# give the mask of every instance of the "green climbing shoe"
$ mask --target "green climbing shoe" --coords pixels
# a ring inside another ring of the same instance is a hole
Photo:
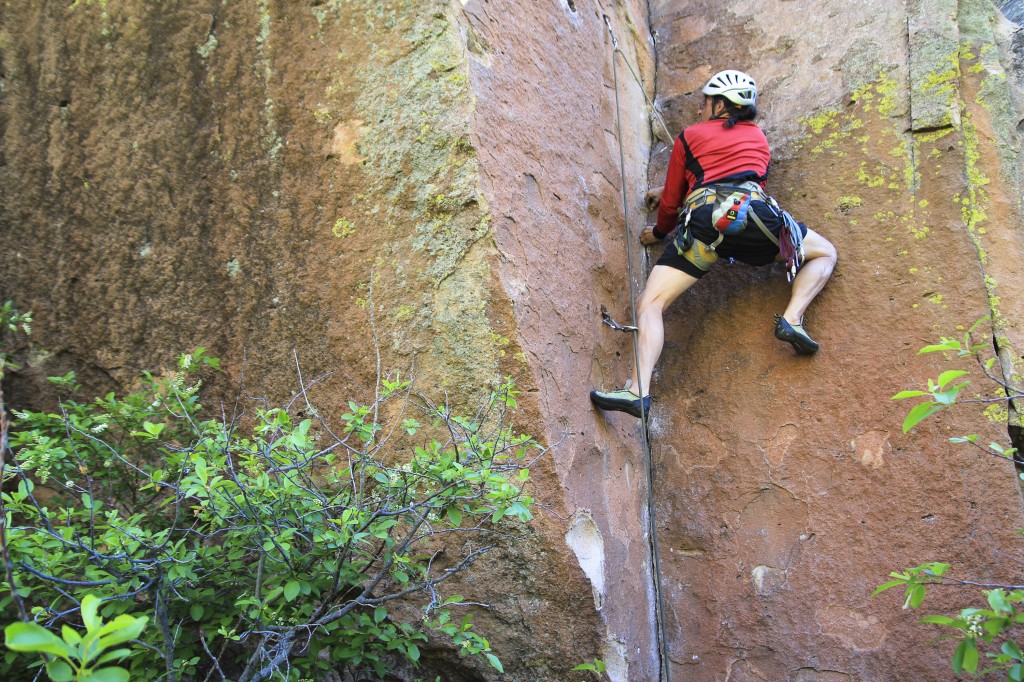
[[[819,344],[809,337],[802,327],[802,325],[793,325],[780,315],[775,314],[776,324],[774,333],[775,337],[792,345],[798,354],[803,355],[811,355],[815,353],[819,350]]]
[[[651,402],[651,396],[644,397],[642,401],[629,391],[625,389],[608,392],[593,390],[590,394],[592,402],[600,408],[605,410],[625,412],[640,419],[645,411],[649,413]]]

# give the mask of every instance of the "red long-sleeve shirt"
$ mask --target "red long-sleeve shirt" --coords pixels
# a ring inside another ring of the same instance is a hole
[[[766,137],[754,122],[739,122],[731,128],[725,128],[722,120],[712,120],[695,124],[686,128],[675,141],[658,212],[655,236],[662,239],[675,229],[679,207],[689,193],[703,186],[727,179],[735,181],[752,180],[765,184],[770,160],[770,151]]]

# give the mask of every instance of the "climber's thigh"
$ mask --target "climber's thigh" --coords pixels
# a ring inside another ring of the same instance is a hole
[[[805,260],[809,260],[820,257],[836,258],[836,250],[833,244],[821,235],[812,230],[808,230],[803,239],[803,246],[805,254]]]
[[[678,269],[664,265],[655,265],[649,277],[645,288],[639,300],[639,306],[643,309],[658,308],[662,311],[699,279]]]

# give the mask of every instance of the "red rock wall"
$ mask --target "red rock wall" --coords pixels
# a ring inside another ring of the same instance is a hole
[[[622,384],[631,361],[631,339],[600,324],[602,304],[622,323],[658,250],[634,250],[635,282],[627,271],[608,18],[622,49],[677,132],[695,116],[695,91],[719,67],[748,69],[762,85],[762,122],[776,151],[770,190],[788,209],[838,245],[841,264],[807,320],[823,351],[801,359],[771,336],[771,313],[783,309],[788,292],[781,270],[722,265],[671,308],[666,353],[655,375],[653,435],[656,505],[673,680],[945,680],[951,647],[899,609],[897,596],[868,597],[891,569],[947,557],[971,579],[1007,579],[1011,573],[996,553],[1024,523],[1012,466],[950,447],[948,436],[977,431],[1005,442],[1008,416],[990,425],[970,409],[901,435],[902,408],[888,398],[938,369],[938,359],[916,357],[916,348],[992,312],[1004,375],[1016,381],[1019,350],[1020,188],[1016,57],[1007,25],[981,0],[906,3],[623,1],[316,2],[26,3],[0,3],[0,155],[0,295],[37,314],[36,334],[6,395],[45,403],[45,376],[75,368],[93,390],[107,390],[195,345],[206,345],[233,370],[215,390],[226,396],[244,366],[251,391],[284,398],[296,387],[292,348],[308,377],[334,371],[313,392],[326,411],[373,387],[376,341],[385,367],[415,372],[420,386],[472,394],[498,373],[515,376],[524,392],[523,427],[558,445],[534,473],[544,510],[529,541],[497,558],[488,579],[462,585],[495,608],[478,618],[514,680],[573,680],[572,665],[599,656],[614,680],[656,680],[658,658],[645,513],[645,470],[634,419],[594,412],[585,397],[590,387]],[[639,232],[643,191],[662,182],[668,147],[653,140],[643,94],[619,61],[629,230]],[[443,668],[452,678],[489,679],[495,675],[465,662]]]
[[[601,420],[592,410],[586,392],[603,370],[623,367],[631,353],[631,339],[601,324],[600,306],[608,305],[619,320],[628,324],[628,286],[639,288],[644,271],[639,248],[633,248],[637,281],[630,283],[626,259],[616,118],[612,42],[603,17],[608,17],[620,48],[648,91],[653,92],[653,58],[644,2],[528,2],[472,0],[465,5],[470,35],[471,75],[477,99],[473,128],[480,152],[482,187],[492,213],[494,237],[500,256],[495,271],[511,305],[507,312],[530,368],[531,390],[536,391],[540,414],[550,439],[561,441],[556,466],[570,525],[566,538],[590,580],[606,627],[600,653],[613,680],[651,680],[659,675],[645,517],[646,467],[632,423]],[[639,228],[651,134],[644,94],[621,57],[617,65],[631,231]],[[514,30],[506,18],[516,15]]]
[[[1007,444],[1006,420],[990,424],[977,410],[948,414],[905,437],[898,428],[908,405],[894,405],[888,397],[935,374],[940,362],[915,355],[918,348],[992,313],[999,342],[1018,348],[1016,296],[1002,294],[1019,286],[1019,186],[1012,163],[1019,151],[1000,49],[1003,19],[985,3],[822,3],[652,3],[652,24],[659,46],[658,95],[676,130],[694,120],[694,93],[708,75],[721,68],[741,68],[756,76],[762,88],[762,121],[776,152],[768,189],[785,207],[835,243],[841,256],[834,277],[807,316],[807,328],[824,347],[815,358],[800,358],[772,337],[770,313],[783,311],[788,291],[781,271],[722,265],[681,299],[668,315],[666,354],[655,377],[654,455],[658,470],[658,528],[663,537],[673,677],[690,680],[947,680],[953,645],[900,609],[897,595],[869,597],[892,569],[946,557],[963,578],[1009,580],[1015,572],[996,551],[1012,546],[1012,532],[1024,524],[1013,466],[949,445],[947,437],[987,429],[991,437]],[[651,183],[662,178],[668,150],[655,151]]]
[[[520,427],[554,443],[559,436],[537,400],[502,280],[488,201],[481,189],[469,54],[483,52],[469,35],[461,3],[344,1],[300,2],[74,2],[3,2],[0,18],[0,154],[0,297],[36,314],[32,344],[18,353],[25,370],[9,377],[8,402],[22,407],[52,405],[45,376],[76,370],[92,395],[129,384],[140,370],[157,368],[199,344],[223,359],[228,372],[207,394],[208,404],[229,400],[243,375],[248,394],[286,401],[298,389],[297,360],[324,415],[338,416],[347,399],[366,400],[373,395],[378,354],[383,371],[399,370],[423,391],[465,407],[476,405],[496,377],[514,375],[524,390]],[[474,616],[513,680],[568,679],[572,666],[600,655],[605,633],[588,578],[565,540],[575,508],[567,508],[559,478],[560,454],[545,458],[534,468],[535,494],[543,506],[528,538],[489,557],[485,568],[457,585],[466,598],[493,605]],[[496,676],[489,667],[437,644],[424,654],[424,678],[478,679]]]

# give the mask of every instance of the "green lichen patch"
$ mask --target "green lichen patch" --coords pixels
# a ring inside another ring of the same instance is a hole
[[[838,125],[837,121],[840,115],[839,109],[830,108],[813,115],[801,118],[800,121],[803,125],[807,126],[813,134],[819,135],[827,129],[833,128]]]
[[[353,222],[343,217],[336,220],[332,229],[332,232],[335,237],[342,238],[347,238],[355,234],[356,228]]]
[[[218,45],[218,40],[212,32],[203,44],[197,47],[196,51],[202,59],[206,60],[210,57]]]
[[[857,196],[842,196],[836,203],[837,212],[848,213],[853,209],[862,205],[862,199]]]
[[[357,105],[368,129],[358,142],[358,153],[364,158],[363,167],[374,193],[390,199],[391,209],[385,219],[389,224],[413,224],[415,234],[396,237],[411,238],[410,247],[430,257],[424,273],[435,285],[451,274],[472,245],[487,233],[490,227],[481,198],[475,152],[469,140],[469,121],[472,111],[472,97],[469,89],[467,55],[458,30],[442,11],[421,14],[408,25],[405,39],[411,50],[400,57],[379,55],[359,72],[359,80],[367,85],[360,93]],[[401,107],[386,106],[397,97],[403,103]]]
[[[967,184],[966,193],[961,199],[963,221],[979,249],[979,256],[983,254],[978,236],[987,218],[987,210],[988,198],[985,188],[990,182],[978,164],[981,157],[980,145],[977,130],[968,113],[963,120],[962,127],[963,147]]]

